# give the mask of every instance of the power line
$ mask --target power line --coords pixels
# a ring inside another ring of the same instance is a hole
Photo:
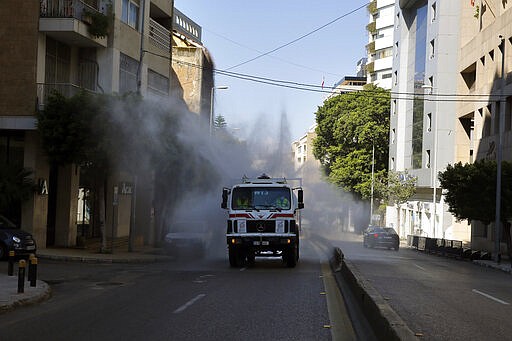
[[[319,85],[280,80],[239,73],[216,69],[214,68],[212,72],[225,76],[248,81],[297,90],[329,94],[339,94],[347,92],[351,92],[358,93],[352,88],[332,88],[326,89]],[[494,98],[499,98],[501,95],[489,94],[434,94],[426,95],[422,93],[408,92],[396,92],[390,91],[391,99],[402,100],[410,100],[419,99],[430,102],[478,102],[487,103]],[[203,66],[179,60],[173,59],[173,62],[189,66],[203,69]],[[365,94],[366,95],[373,91],[366,91]],[[383,96],[378,93],[377,96]]]
[[[338,77],[342,77],[342,75],[313,68],[307,66],[292,62],[283,58],[280,58],[276,56],[269,56],[269,57],[294,66],[308,70]],[[207,29],[206,30],[203,26],[203,29],[215,35],[232,43],[236,45],[256,52],[261,54],[265,52],[263,52],[235,41],[222,35]]]
[[[269,51],[261,54],[255,57],[250,59],[228,68],[225,70],[230,70],[246,64],[253,61],[277,51],[309,36],[334,23],[347,16],[354,13],[362,8],[366,7],[368,5],[365,4],[347,13],[340,16],[321,26],[295,39],[291,41]]]

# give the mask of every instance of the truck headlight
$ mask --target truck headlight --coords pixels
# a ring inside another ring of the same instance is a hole
[[[19,238],[15,236],[12,237],[12,238],[14,242],[19,243],[21,242],[20,238]]]
[[[284,233],[285,231],[285,221],[283,220],[276,220],[276,233]]]
[[[238,220],[237,223],[238,233],[245,233],[247,232],[246,225],[246,220]]]

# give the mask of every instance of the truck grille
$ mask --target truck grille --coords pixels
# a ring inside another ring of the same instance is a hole
[[[250,233],[275,233],[275,221],[273,220],[248,220],[247,223],[247,232]]]

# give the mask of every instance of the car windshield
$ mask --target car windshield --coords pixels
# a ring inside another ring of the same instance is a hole
[[[5,217],[1,215],[0,216],[0,229],[15,229],[17,228],[16,225]]]
[[[396,234],[396,232],[393,228],[389,227],[385,227],[387,228],[383,228],[383,230],[390,234]]]
[[[290,189],[286,187],[237,187],[233,189],[232,204],[232,209],[275,209],[279,210],[283,209],[287,210],[291,208],[290,199]]]

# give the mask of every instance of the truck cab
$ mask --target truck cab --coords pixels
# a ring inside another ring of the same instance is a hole
[[[228,211],[226,239],[229,252],[229,262],[232,267],[238,267],[246,264],[253,265],[256,257],[281,257],[288,267],[295,267],[299,258],[300,230],[300,211],[304,206],[303,200],[302,179],[272,178],[264,174],[254,179],[244,177],[241,182],[230,188],[224,188],[221,207]],[[299,187],[292,187],[290,182],[299,181]]]

